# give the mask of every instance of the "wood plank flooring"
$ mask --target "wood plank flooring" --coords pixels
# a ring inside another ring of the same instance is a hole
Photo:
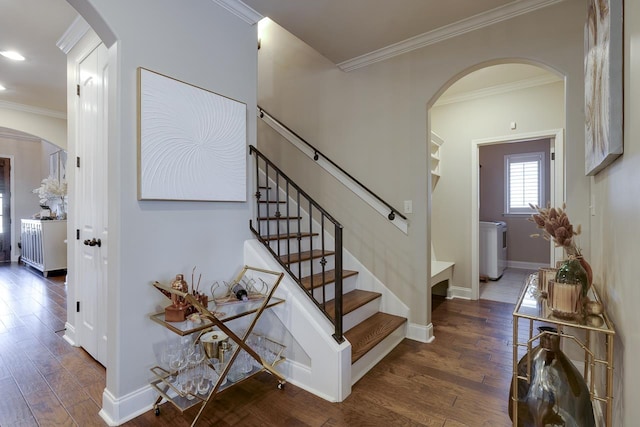
[[[405,340],[354,386],[351,395],[342,403],[328,402],[290,384],[278,391],[275,379],[267,374],[261,374],[222,394],[206,408],[198,426],[436,426],[447,427],[470,426],[508,426],[507,402],[511,370],[511,304],[488,301],[445,300],[434,296],[433,317],[435,342],[428,344]],[[98,414],[105,385],[105,370],[81,349],[72,347],[62,339],[66,315],[64,276],[44,278],[39,272],[14,264],[0,266],[0,426],[106,426]],[[163,404],[158,418],[151,410],[128,422],[124,426],[189,426],[196,412],[192,410],[182,414],[169,404]]]

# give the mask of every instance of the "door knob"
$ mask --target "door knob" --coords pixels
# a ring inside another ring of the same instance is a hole
[[[92,240],[86,239],[83,243],[88,246],[96,246],[101,247],[101,239],[99,239],[93,238]]]

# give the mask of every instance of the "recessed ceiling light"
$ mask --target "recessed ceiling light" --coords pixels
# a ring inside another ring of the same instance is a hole
[[[0,51],[0,55],[4,56],[7,58],[14,60],[21,61],[26,59],[22,56],[22,55],[17,52],[13,51]]]
[[[0,91],[2,91],[6,89],[5,87],[0,84]]]

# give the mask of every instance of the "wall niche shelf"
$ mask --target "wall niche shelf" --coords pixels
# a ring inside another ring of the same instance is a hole
[[[433,131],[431,132],[430,149],[430,169],[432,180],[432,190],[434,189],[438,182],[441,176],[441,148],[445,141]]]

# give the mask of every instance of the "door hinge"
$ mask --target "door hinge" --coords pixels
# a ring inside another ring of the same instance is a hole
[[[77,91],[77,96],[80,96],[80,86],[81,85],[77,84],[77,88],[76,93]]]
[[[80,157],[78,157],[80,156],[76,157],[76,165],[78,169],[80,166]]]
[[[79,314],[80,310],[80,301],[77,301],[76,304],[76,312],[78,312]]]
[[[78,228],[76,231],[76,240],[80,240],[80,231]]]
[[[555,160],[555,152],[551,153],[551,159],[552,161]]]

